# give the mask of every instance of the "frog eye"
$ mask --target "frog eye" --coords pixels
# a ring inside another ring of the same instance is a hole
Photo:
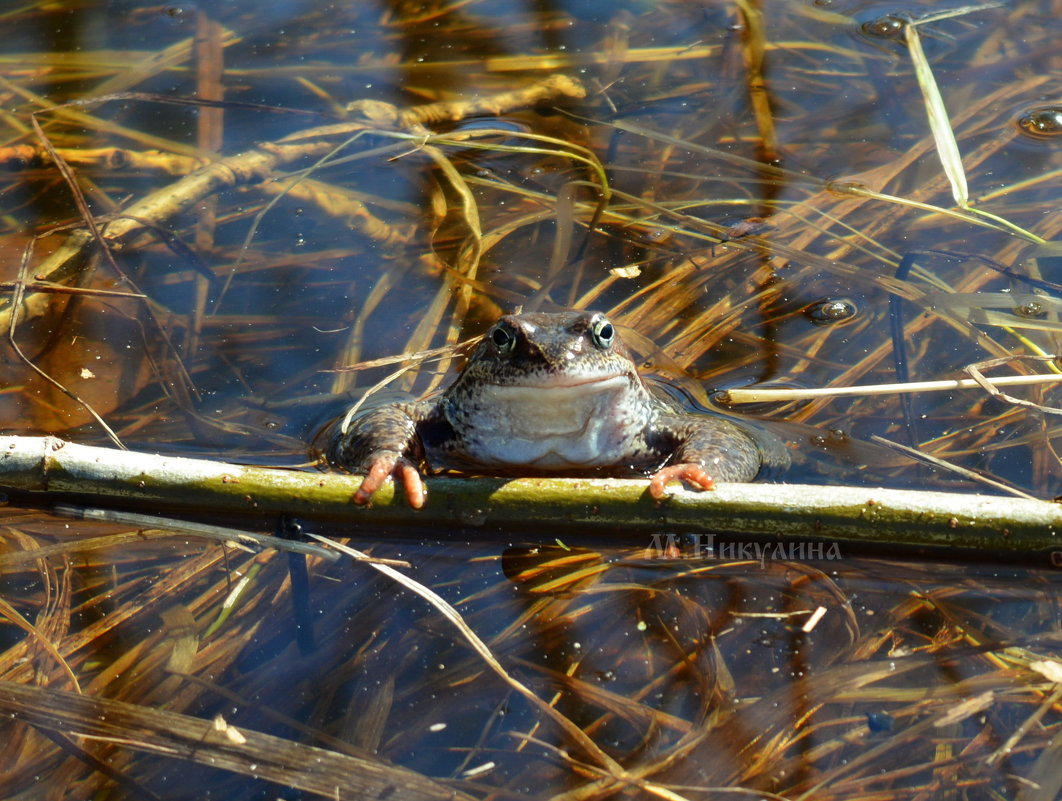
[[[516,338],[512,330],[508,326],[499,325],[491,332],[490,337],[491,341],[500,355],[506,355],[512,352],[515,346]]]
[[[603,350],[610,348],[614,341],[616,334],[614,326],[604,316],[598,316],[593,321],[591,325],[591,333],[592,339],[596,347]]]

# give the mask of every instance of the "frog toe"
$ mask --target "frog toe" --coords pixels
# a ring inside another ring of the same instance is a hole
[[[696,489],[705,490],[710,490],[714,488],[714,480],[700,463],[683,463],[664,467],[654,473],[650,480],[649,491],[650,496],[658,500],[666,497],[666,487],[669,482],[680,480]]]
[[[370,505],[373,496],[386,482],[394,477],[400,477],[405,488],[407,500],[413,508],[419,509],[424,505],[427,493],[417,466],[409,459],[392,451],[379,451],[373,455],[360,486],[352,499],[356,505]]]
[[[407,501],[413,509],[419,509],[423,507],[427,498],[427,489],[424,484],[420,473],[416,465],[403,457],[396,466],[393,475],[401,473],[402,481],[405,488]]]

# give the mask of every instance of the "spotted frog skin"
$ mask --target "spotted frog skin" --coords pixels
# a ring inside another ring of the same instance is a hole
[[[711,489],[714,481],[752,481],[766,467],[787,467],[790,458],[782,443],[770,435],[722,418],[677,412],[648,391],[615,328],[602,314],[589,312],[511,314],[503,317],[484,335],[458,379],[440,396],[417,402],[389,404],[367,414],[333,438],[327,455],[332,464],[365,476],[353,500],[367,505],[376,491],[393,476],[402,478],[409,503],[419,509],[427,498],[420,471],[457,470],[481,475],[616,476],[650,476],[649,495],[662,499],[667,482],[680,479],[699,489]]]

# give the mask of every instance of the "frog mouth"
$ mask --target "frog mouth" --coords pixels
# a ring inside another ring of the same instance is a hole
[[[569,378],[561,382],[553,381],[526,382],[521,384],[491,385],[484,387],[483,396],[490,410],[489,414],[498,418],[495,427],[520,440],[546,442],[551,437],[586,437],[588,432],[611,420],[625,408],[630,388],[630,376],[622,374],[590,378]]]
[[[490,383],[493,390],[539,390],[590,389],[596,391],[617,389],[628,384],[630,380],[629,374],[623,373],[614,373],[596,376],[570,376],[551,374],[545,374],[538,380],[527,380],[517,383]]]

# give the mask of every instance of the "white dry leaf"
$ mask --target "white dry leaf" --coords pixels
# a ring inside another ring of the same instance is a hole
[[[628,265],[628,266],[612,268],[608,271],[613,277],[627,279],[640,277],[641,273],[641,268],[636,265]]]
[[[935,727],[944,727],[963,720],[979,713],[990,707],[995,699],[995,692],[988,691],[979,695],[966,699],[950,709],[934,722]]]
[[[1029,663],[1029,668],[1038,673],[1051,682],[1062,684],[1062,662],[1051,660],[1038,660]]]
[[[235,727],[229,724],[224,719],[220,713],[214,717],[213,722],[214,730],[222,734],[231,742],[237,745],[241,745],[246,743],[246,737]]]

